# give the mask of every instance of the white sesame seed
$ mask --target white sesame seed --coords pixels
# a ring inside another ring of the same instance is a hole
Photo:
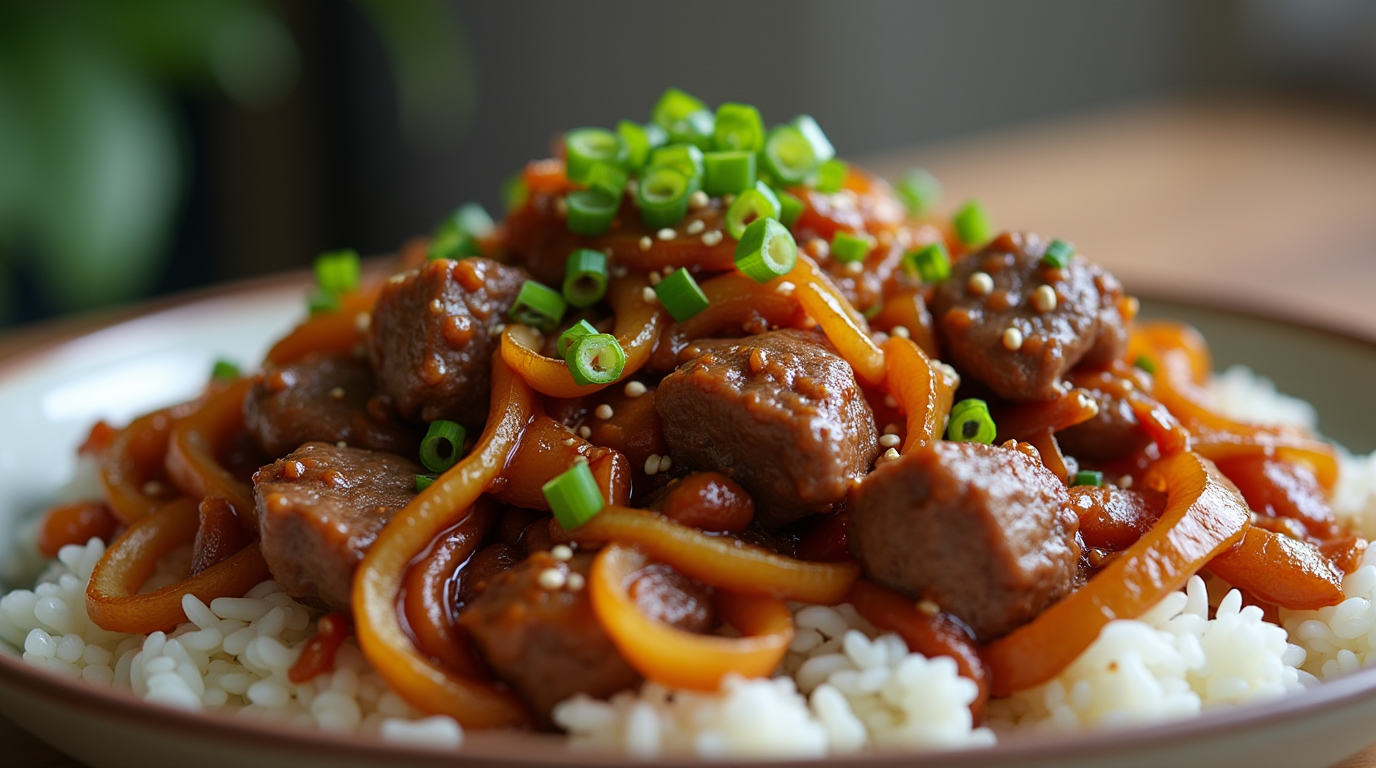
[[[652,287],[648,286],[642,287],[642,301],[646,303],[653,303],[657,301],[657,295]]]
[[[341,387],[335,387],[329,392],[329,396],[333,399],[339,400],[344,398],[345,394],[345,390]]]
[[[595,409],[594,414],[598,419],[604,420],[609,419],[614,415],[614,411],[610,405],[604,403],[600,405]]]
[[[860,275],[864,270],[864,264],[860,261],[855,261],[847,263],[845,270],[849,275]]]
[[[667,265],[663,270],[663,275],[666,277],[674,272],[676,268],[674,265]]]
[[[776,292],[785,296],[790,295],[794,292],[796,288],[795,284],[790,281],[783,281],[776,286]]]
[[[359,313],[355,318],[355,327],[357,331],[361,333],[365,332],[370,328],[371,322],[371,313]]]
[[[892,328],[891,331],[891,335],[897,337],[907,339],[912,338],[909,329],[905,326],[900,325]]]
[[[922,599],[917,604],[918,610],[927,615],[937,615],[940,611],[940,605],[929,599]]]
[[[883,434],[886,435],[896,435],[899,431],[899,425],[891,423],[884,427]]]
[[[388,278],[387,283],[394,285],[398,285],[402,283],[406,280],[406,273],[399,273],[393,275]]]
[[[584,588],[585,584],[585,579],[583,575],[576,572],[572,572],[567,576],[565,586],[569,591],[576,592]]]
[[[690,222],[685,229],[686,234],[693,236],[700,234],[705,230],[706,226],[705,222],[699,218]]]
[[[1041,285],[1034,291],[1032,303],[1037,311],[1043,313],[1053,312],[1056,308],[1058,303],[1057,295],[1054,289],[1049,285]]]
[[[994,284],[991,276],[982,271],[978,271],[971,274],[967,282],[967,287],[970,292],[976,295],[987,295],[993,291]]]
[[[882,459],[886,461],[892,461],[898,459],[900,455],[896,448],[891,447],[886,450],[882,456]]]
[[[568,206],[567,199],[561,196],[556,199],[555,204],[556,213],[560,217],[566,217],[568,212]]]
[[[565,544],[557,544],[551,548],[550,553],[554,560],[564,562],[569,560],[573,557],[573,552],[571,548]]]
[[[164,491],[164,487],[162,483],[150,480],[144,483],[141,487],[141,492],[146,496],[160,496]]]
[[[673,228],[665,227],[658,230],[657,235],[658,239],[662,241],[671,241],[677,237],[677,232]]]
[[[647,251],[653,246],[653,240],[647,235],[642,237],[638,242],[638,245],[641,251]]]
[[[709,197],[703,190],[695,190],[690,196],[689,201],[689,207],[694,210],[698,210],[707,206],[710,201]]]
[[[499,335],[503,333],[506,328],[506,324],[501,324],[499,323],[493,327],[492,333],[495,335]]]
[[[672,464],[672,458],[668,455],[663,455],[660,460],[660,464],[659,468],[661,472],[668,472]]]
[[[893,448],[897,446],[901,443],[901,438],[896,434],[888,433],[880,437],[879,443],[882,447],[889,448]]]
[[[806,246],[809,253],[816,259],[825,259],[830,253],[830,244],[826,241],[819,238],[813,238]]]
[[[1126,474],[1119,477],[1116,482],[1117,486],[1124,489],[1130,489],[1133,485],[1134,481],[1132,476]]]
[[[344,449],[348,447],[347,442],[342,440],[336,442],[336,447],[340,449]]]
[[[1017,327],[1011,326],[1004,330],[1002,337],[1002,343],[1005,348],[1010,351],[1017,351],[1022,347],[1024,340],[1023,334]]]
[[[660,471],[661,459],[660,455],[656,454],[651,454],[646,460],[644,466],[645,475],[655,475]]]
[[[567,447],[574,446],[577,442],[576,438],[571,437],[562,441],[562,444]]]
[[[547,568],[540,572],[538,579],[538,583],[541,588],[550,591],[558,590],[563,588],[567,580],[566,575],[562,569],[556,568]]]
[[[646,387],[642,382],[636,381],[630,381],[624,386],[623,390],[626,396],[634,398],[642,396],[648,391]]]
[[[711,230],[703,234],[701,238],[703,244],[710,247],[715,246],[721,242],[723,238],[723,233],[719,230]]]
[[[647,278],[652,286],[657,285],[663,280],[662,275],[657,271],[653,271],[648,274]]]
[[[899,405],[898,401],[895,399],[893,395],[886,395],[884,399],[885,405],[890,408],[897,408]]]
[[[729,206],[734,202],[736,198],[736,194],[727,194],[722,197],[722,203],[727,206]]]
[[[585,425],[578,428],[578,435],[584,439],[589,439],[592,434],[591,428]]]
[[[604,255],[611,259],[614,255],[614,249],[609,246],[603,249]]]
[[[437,315],[442,313],[444,308],[442,302],[437,297],[429,302],[429,311],[433,314]]]

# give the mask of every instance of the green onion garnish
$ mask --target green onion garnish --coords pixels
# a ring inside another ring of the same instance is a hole
[[[1157,366],[1154,360],[1144,355],[1139,355],[1134,361],[1133,365],[1149,374],[1155,374],[1157,371]]]
[[[712,112],[706,109],[702,109],[692,113],[683,119],[666,128],[669,143],[679,143],[692,145],[704,150],[712,149],[712,138],[714,130],[714,117]]]
[[[709,196],[720,196],[738,193],[753,186],[756,180],[756,157],[754,153],[741,150],[709,152],[704,154],[704,174],[702,188]]]
[[[797,248],[792,233],[774,218],[759,218],[749,225],[739,240],[735,254],[735,263],[738,270],[761,284],[791,271],[797,262]]]
[[[991,445],[998,431],[988,409],[987,403],[981,399],[969,398],[956,403],[951,409],[947,431],[947,440],[963,442],[978,442]]]
[[[495,226],[491,217],[480,204],[470,202],[461,206],[443,220],[437,227],[432,237],[427,254],[428,260],[443,259],[457,260],[472,256],[481,256],[482,252],[477,240],[489,235]]]
[[[562,358],[567,356],[569,346],[580,337],[598,333],[597,329],[587,320],[582,320],[563,332],[558,338],[556,344],[557,354]]]
[[[329,293],[338,294],[356,290],[361,283],[361,273],[360,258],[356,251],[347,249],[323,253],[317,256],[314,262],[314,270],[318,286],[321,290]]]
[[[709,305],[709,300],[688,270],[680,268],[663,278],[653,289],[659,301],[677,322],[683,322],[697,314]]]
[[[1072,486],[1092,486],[1097,487],[1103,485],[1103,471],[1081,470],[1074,475],[1070,484]]]
[[[785,125],[776,127],[768,135],[760,157],[761,170],[768,173],[781,184],[794,185],[802,183],[816,167],[819,161],[811,144],[797,127]]]
[[[857,234],[839,230],[834,234],[830,249],[832,258],[843,263],[858,262],[864,260],[875,245],[874,239],[866,234]]]
[[[602,494],[588,464],[584,462],[579,462],[542,486],[542,491],[556,521],[566,530],[571,530],[587,522],[603,509],[605,504]]]
[[[644,127],[637,123],[627,120],[620,120],[617,125],[617,132],[622,142],[626,152],[626,167],[631,170],[638,170],[646,164],[651,147],[650,140]]]
[[[818,168],[816,182],[814,186],[819,192],[828,193],[840,192],[844,185],[848,171],[848,165],[843,161],[835,159],[824,161]]]
[[[734,103],[723,103],[717,108],[713,137],[713,147],[718,150],[739,150],[753,153],[758,151],[764,146],[765,134],[763,121],[759,112],[754,106]]]
[[[810,115],[801,115],[792,122],[793,127],[797,128],[812,148],[817,163],[821,163],[833,159],[836,153],[833,146],[815,120]]]
[[[614,335],[602,333],[596,333],[581,336],[573,340],[566,350],[565,358],[574,381],[581,386],[610,383],[615,381],[620,377],[625,365],[626,359],[624,351]]]
[[[516,173],[506,179],[502,184],[501,191],[505,211],[509,213],[524,206],[529,198],[529,189],[522,174]]]
[[[533,280],[527,280],[522,285],[508,314],[514,320],[547,332],[553,330],[560,322],[566,309],[566,302],[560,293]]]
[[[674,226],[686,216],[690,197],[694,189],[691,179],[678,169],[670,166],[651,166],[644,172],[637,186],[636,198],[642,220],[646,226],[653,228]]]
[[[970,200],[953,215],[953,223],[959,240],[966,245],[975,245],[986,242],[993,237],[993,226],[985,209],[978,200]]]
[[[1041,261],[1043,265],[1056,269],[1064,269],[1076,251],[1074,245],[1061,239],[1054,239],[1047,247]]]
[[[651,151],[648,162],[649,166],[667,166],[676,168],[691,180],[694,189],[700,188],[705,171],[705,161],[703,151],[691,144],[673,144],[657,148]]]
[[[740,240],[750,223],[765,218],[779,218],[781,205],[778,199],[766,185],[759,183],[754,187],[747,189],[740,193],[728,208],[725,218],[726,232],[735,239]]]
[[[431,422],[420,446],[420,458],[424,467],[432,473],[441,473],[447,470],[457,462],[462,452],[466,431],[462,425],[452,421],[440,419]]]
[[[804,208],[803,202],[797,197],[785,191],[779,190],[775,190],[780,203],[781,210],[780,221],[787,227],[793,227]]]
[[[598,189],[588,189],[571,192],[566,196],[568,229],[574,233],[586,236],[595,236],[603,234],[610,228],[619,209],[619,197],[614,197],[606,192]]]
[[[933,208],[941,200],[942,188],[939,180],[924,168],[914,167],[906,173],[897,186],[896,191],[905,204],[910,215],[917,216]]]
[[[608,280],[607,257],[603,252],[589,249],[575,249],[566,260],[566,273],[562,288],[563,296],[571,306],[582,308],[590,306],[601,300],[606,293]]]
[[[414,488],[417,493],[421,492],[430,487],[437,478],[437,475],[417,474],[415,477],[415,484]]]
[[[618,134],[599,128],[581,128],[567,132],[565,136],[566,174],[570,180],[579,183],[586,183],[588,174],[594,163],[599,161],[622,165],[627,162],[627,151]]]
[[[627,171],[618,166],[605,162],[599,161],[594,164],[588,174],[586,183],[589,189],[603,192],[609,196],[619,200],[624,192],[629,178]]]
[[[217,381],[227,381],[237,379],[241,373],[240,367],[234,363],[224,359],[217,359],[213,365],[211,373],[211,379]]]
[[[934,242],[918,250],[906,253],[902,263],[906,271],[911,275],[919,278],[925,283],[931,284],[943,281],[950,276],[950,261],[949,254],[943,242]]]
[[[319,313],[338,311],[341,305],[339,295],[335,293],[316,288],[309,293],[307,299],[309,315],[315,315]]]

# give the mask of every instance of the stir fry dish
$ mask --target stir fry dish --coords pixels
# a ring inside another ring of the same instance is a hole
[[[465,729],[520,728],[587,733],[620,716],[619,734],[633,733],[636,702],[682,708],[758,683],[807,694],[834,751],[886,744],[872,710],[882,706],[893,729],[916,717],[908,703],[950,689],[964,733],[1026,714],[1016,694],[1056,683],[1112,624],[1191,603],[1201,625],[1234,616],[1278,632],[1291,690],[1314,678],[1297,670],[1304,652],[1275,624],[1344,603],[1344,578],[1362,566],[1366,541],[1329,506],[1340,469],[1336,451],[1300,426],[1262,426],[1223,415],[1206,390],[1212,365],[1204,339],[1184,324],[1138,321],[1138,302],[1067,239],[996,229],[978,201],[938,214],[939,185],[920,169],[893,185],[839,159],[820,126],[807,115],[768,129],[755,107],[727,102],[716,108],[671,88],[653,108],[650,122],[572,130],[507,183],[504,220],[467,204],[387,262],[363,266],[352,251],[321,255],[307,315],[250,374],[221,364],[201,396],[114,427],[99,424],[81,450],[98,464],[103,497],[52,509],[39,531],[45,553],[99,538],[83,602],[89,621],[131,654],[216,631],[225,644],[178,652],[207,671],[191,701],[258,708],[302,694],[215,682],[233,634],[257,618],[233,614],[245,594],[284,607],[283,661],[256,684],[308,686],[352,652],[414,716],[447,716]],[[889,672],[861,705],[866,653]],[[850,678],[816,660],[818,646],[849,659]],[[156,672],[108,664],[147,691]]]

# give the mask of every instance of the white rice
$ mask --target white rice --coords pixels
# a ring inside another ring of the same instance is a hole
[[[580,695],[555,707],[554,720],[568,731],[571,747],[613,750],[640,756],[695,754],[707,757],[814,757],[833,754],[982,746],[1023,731],[1057,731],[1137,725],[1190,716],[1207,709],[1279,696],[1376,662],[1376,550],[1344,581],[1345,602],[1319,611],[1281,611],[1283,628],[1264,622],[1260,609],[1242,606],[1237,592],[1196,577],[1137,620],[1114,621],[1062,674],[1042,685],[990,703],[987,727],[974,727],[968,708],[977,693],[973,683],[959,676],[953,660],[912,655],[897,635],[879,633],[851,607],[793,606],[797,635],[777,677],[766,679],[729,678],[718,693],[672,690],[650,682],[602,702]],[[423,717],[400,698],[372,671],[351,639],[339,650],[336,670],[297,686],[285,677],[315,625],[308,611],[267,581],[243,599],[217,599],[208,606],[189,596],[182,604],[190,620],[169,634],[121,635],[96,628],[85,613],[85,583],[105,547],[95,539],[87,545],[65,547],[34,590],[17,590],[0,598],[0,639],[20,649],[26,662],[99,686],[123,688],[148,701],[191,710],[224,709],[245,717],[268,717],[329,731],[365,731],[386,739],[455,748],[463,741],[463,730],[450,717]],[[1245,370],[1236,367],[1214,378],[1211,389],[1221,410],[1236,417],[1314,427],[1314,410]],[[1342,472],[1333,500],[1334,512],[1368,538],[1376,537],[1376,457],[1340,453]]]

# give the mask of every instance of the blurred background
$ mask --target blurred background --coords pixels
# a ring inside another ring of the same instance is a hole
[[[643,121],[662,88],[674,84],[713,104],[725,100],[755,103],[771,123],[813,113],[844,156],[893,163],[930,153],[939,169],[945,148],[977,147],[988,137],[1036,135],[1036,127],[1124,114],[1162,104],[1267,104],[1261,115],[1338,114],[1362,127],[1376,124],[1376,3],[1369,0],[1082,0],[776,1],[692,3],[384,0],[6,0],[0,4],[0,324],[13,325],[222,281],[300,268],[322,250],[351,246],[366,254],[387,252],[469,199],[500,212],[500,183],[530,158],[545,155],[559,132],[583,124],[611,126],[621,116]],[[1347,138],[1364,148],[1372,133],[1361,130]],[[1376,194],[1364,204],[1376,228]],[[994,197],[1003,179],[986,173]]]

